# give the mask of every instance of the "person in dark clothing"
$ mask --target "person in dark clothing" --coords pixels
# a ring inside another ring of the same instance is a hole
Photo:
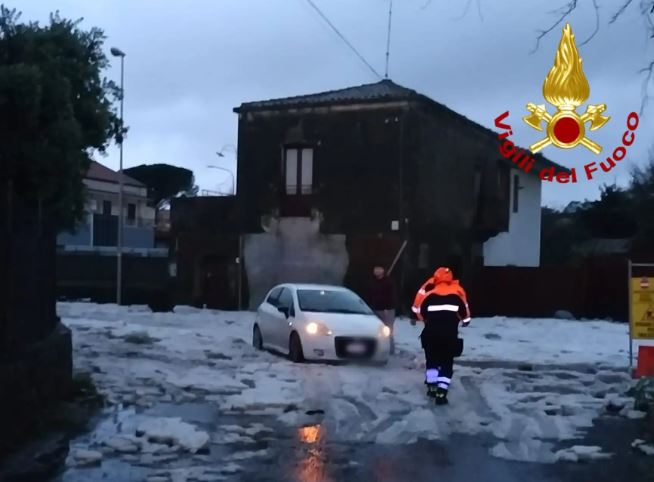
[[[380,266],[376,266],[373,270],[374,277],[371,283],[368,295],[369,305],[384,324],[391,330],[390,345],[390,353],[394,354],[395,348],[393,331],[396,311],[396,295],[394,283],[386,274],[384,268]]]
[[[426,364],[426,380],[429,396],[434,397],[439,405],[448,403],[447,395],[453,374],[453,359],[461,354],[461,342],[458,337],[458,326],[461,321],[464,327],[470,323],[470,314],[465,291],[453,277],[450,269],[441,267],[435,273],[426,293],[418,293],[414,305],[419,307],[420,318],[424,321],[425,326],[420,336],[422,346],[425,352]]]

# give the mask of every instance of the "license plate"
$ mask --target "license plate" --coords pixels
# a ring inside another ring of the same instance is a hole
[[[366,348],[364,344],[360,343],[351,343],[347,346],[347,350],[349,353],[356,354],[361,354],[365,352]]]

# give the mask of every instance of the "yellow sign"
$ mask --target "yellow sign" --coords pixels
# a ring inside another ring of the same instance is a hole
[[[631,280],[631,326],[633,339],[654,339],[654,278],[640,277],[633,277]]]
[[[585,112],[580,116],[575,109],[585,102],[590,95],[590,87],[582,68],[582,61],[576,46],[570,25],[566,23],[556,54],[553,66],[546,77],[542,89],[544,98],[551,104],[557,108],[557,112],[553,115],[548,112],[544,104],[536,105],[532,103],[527,103],[527,110],[532,113],[523,119],[529,126],[542,132],[541,122],[545,121],[547,137],[531,145],[530,149],[534,154],[550,144],[565,149],[573,148],[580,144],[596,154],[601,153],[602,147],[585,136],[585,123],[590,121],[589,131],[600,129],[611,117],[601,115],[606,109],[606,104],[588,105]]]

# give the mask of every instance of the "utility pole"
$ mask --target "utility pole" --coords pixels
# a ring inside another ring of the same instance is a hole
[[[392,0],[389,0],[388,26],[387,31],[386,59],[385,66],[385,74],[384,78],[388,79],[389,75],[389,66],[390,48],[391,38],[392,16]]]

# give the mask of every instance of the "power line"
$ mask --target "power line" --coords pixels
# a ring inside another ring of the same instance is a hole
[[[390,45],[391,41],[391,37],[392,15],[392,0],[389,1],[388,25],[387,34],[386,57],[385,74],[385,78],[388,78],[389,68]]]
[[[320,9],[312,0],[306,0],[310,5],[332,29],[341,39],[354,53],[378,78],[383,78],[363,56],[347,39]]]

